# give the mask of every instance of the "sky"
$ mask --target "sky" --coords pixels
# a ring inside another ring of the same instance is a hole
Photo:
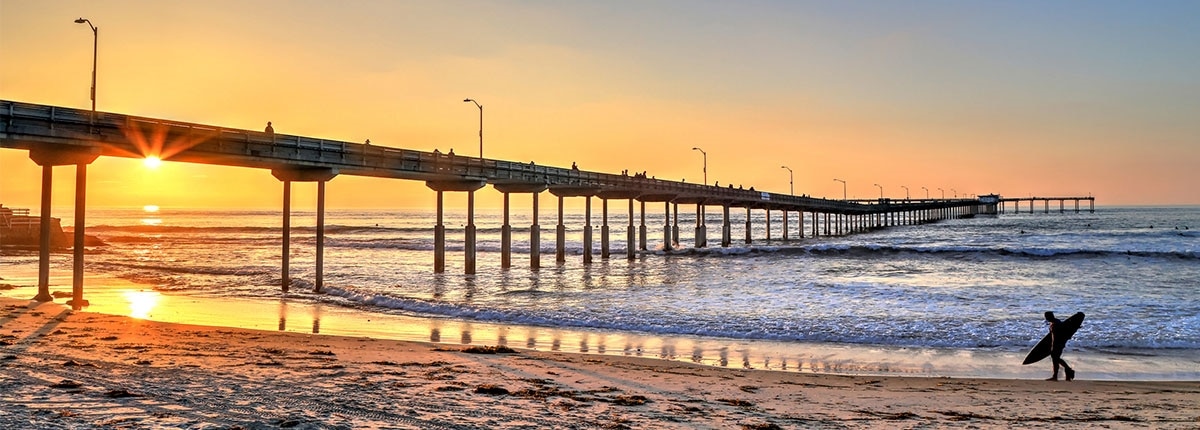
[[[786,194],[793,169],[795,193],[841,199],[844,185],[849,198],[926,197],[999,193],[1005,196],[1096,196],[1098,205],[1200,205],[1200,39],[1200,1],[1052,1],[381,1],[116,1],[0,0],[0,99],[89,109],[93,35],[87,25],[72,22],[83,16],[99,27],[97,108],[103,111],[257,130],[271,120],[277,132],[420,150],[478,155],[479,112],[469,97],[484,105],[484,156],[612,173],[645,171],[656,178],[701,183],[704,158],[693,146],[707,152],[707,180]],[[169,163],[151,171],[136,160],[101,158],[88,168],[88,205],[106,207],[279,208],[282,186],[266,170]],[[328,208],[432,208],[435,194],[420,182],[342,176],[328,182]],[[0,204],[38,209],[40,171],[24,151],[0,149]],[[70,208],[74,197],[74,167],[57,167],[53,204]],[[311,204],[316,186],[296,185],[294,206]],[[500,194],[491,190],[476,193],[480,206],[499,206]]]

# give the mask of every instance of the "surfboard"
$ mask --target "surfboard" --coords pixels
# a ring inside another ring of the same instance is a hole
[[[1052,349],[1052,337],[1048,332],[1032,349],[1025,358],[1022,364],[1026,365],[1037,362],[1049,356]],[[1063,338],[1064,343],[1071,338],[1080,327],[1084,319],[1084,313],[1078,312],[1062,322],[1057,328],[1057,335]]]

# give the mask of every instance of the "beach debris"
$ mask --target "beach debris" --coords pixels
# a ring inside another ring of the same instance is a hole
[[[64,367],[74,367],[78,366],[87,367],[99,367],[92,363],[81,363],[74,360],[68,360],[61,365]]]
[[[110,398],[123,398],[140,397],[144,397],[144,395],[130,392],[125,389],[114,389],[104,393],[104,396]]]
[[[472,346],[461,350],[461,352],[475,354],[515,354],[517,351],[506,346]]]
[[[753,403],[745,400],[737,399],[719,398],[715,400],[729,405],[748,408],[754,406]]]
[[[625,406],[632,406],[643,405],[651,401],[647,397],[640,395],[619,395],[612,399],[613,404]]]
[[[82,384],[78,382],[65,379],[57,383],[50,385],[50,388],[63,389],[74,389],[82,387]]]
[[[483,384],[476,387],[474,391],[478,394],[499,395],[507,395],[510,393],[509,390],[494,384]]]
[[[57,291],[53,291],[51,294],[52,297],[57,298],[69,298],[73,296],[73,292]]]

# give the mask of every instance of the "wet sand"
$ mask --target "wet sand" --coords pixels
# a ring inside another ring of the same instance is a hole
[[[847,376],[725,368],[636,357],[517,350],[512,352],[468,351],[468,347],[418,342],[154,322],[130,317],[74,311],[62,305],[0,297],[0,427],[9,428],[543,428],[918,428],[932,426],[991,428],[1037,427],[1076,428],[1197,428],[1200,424],[1200,382],[1048,381],[951,378]]]

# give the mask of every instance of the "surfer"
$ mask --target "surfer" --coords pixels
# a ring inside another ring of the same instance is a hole
[[[1049,335],[1051,338],[1051,346],[1050,355],[1053,365],[1053,373],[1051,377],[1046,379],[1049,381],[1058,381],[1059,367],[1061,365],[1065,372],[1066,381],[1073,381],[1075,374],[1074,370],[1060,357],[1070,336],[1062,330],[1063,321],[1058,319],[1054,316],[1053,312],[1047,311],[1044,316],[1049,325]]]

